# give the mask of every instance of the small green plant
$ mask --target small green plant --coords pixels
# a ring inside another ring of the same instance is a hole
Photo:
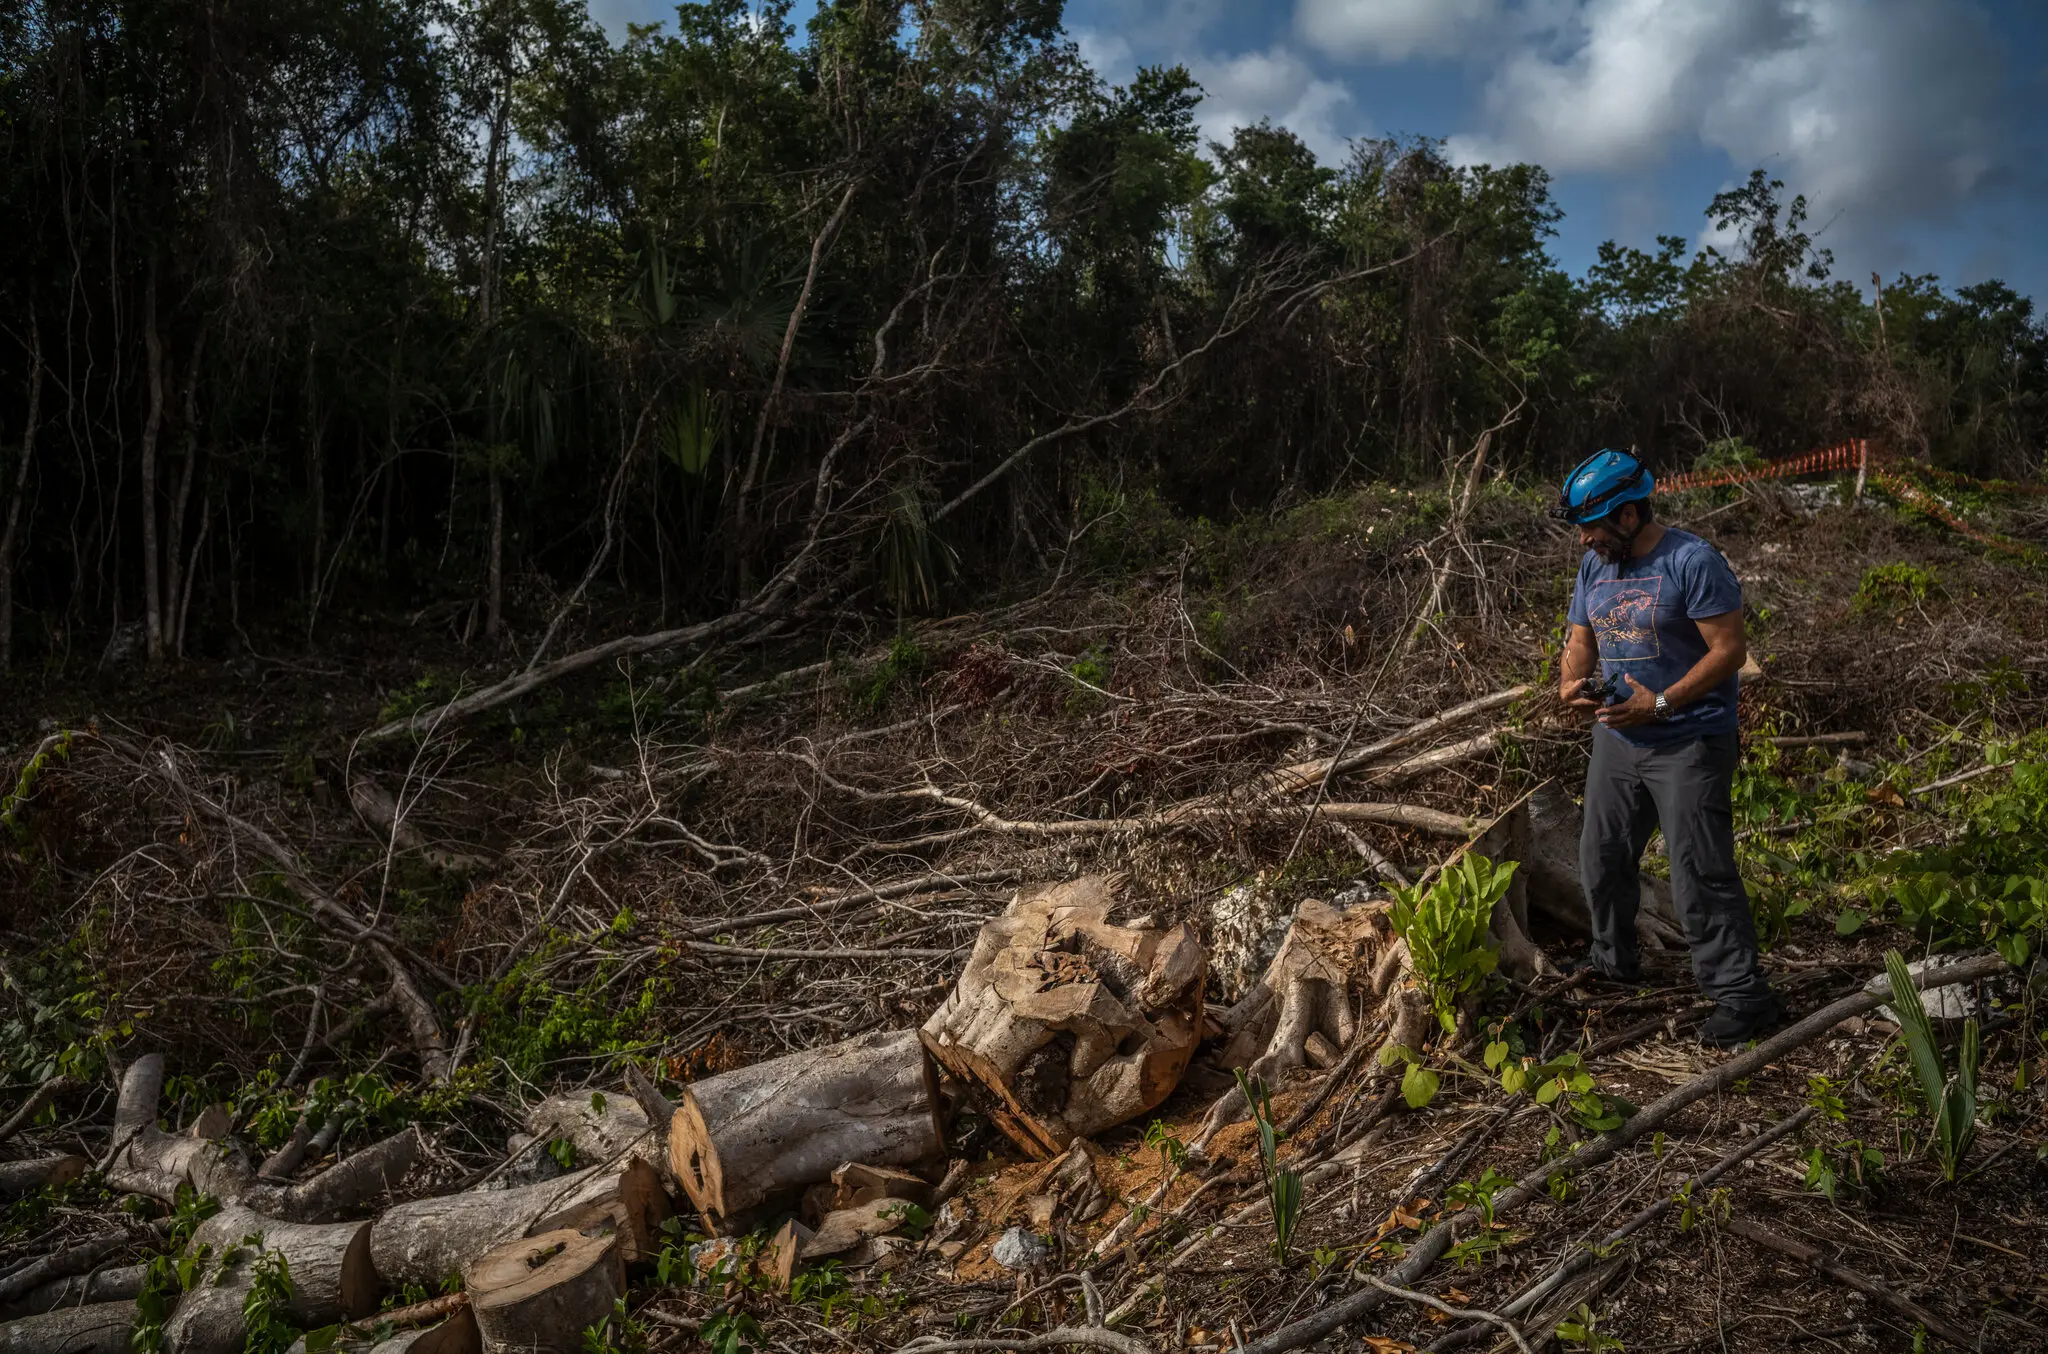
[[[573,1170],[576,1165],[577,1155],[574,1143],[567,1138],[555,1138],[548,1142],[545,1149],[549,1157],[564,1171]]]
[[[1621,1340],[1599,1330],[1600,1318],[1587,1304],[1581,1303],[1574,1314],[1556,1327],[1556,1333],[1560,1339],[1592,1354],[1618,1354],[1626,1348]]]
[[[584,1354],[641,1354],[647,1347],[645,1326],[630,1316],[624,1298],[615,1299],[612,1312],[602,1321],[584,1330],[582,1336]]]
[[[1856,609],[1863,611],[1888,609],[1923,602],[1931,590],[1939,585],[1938,577],[1930,570],[1902,562],[1871,567],[1862,575],[1854,601]]]
[[[1852,1139],[1841,1142],[1831,1149],[1817,1144],[1806,1155],[1805,1186],[1833,1202],[1844,1187],[1871,1193],[1880,1186],[1885,1162],[1882,1152],[1864,1145],[1860,1140]]]
[[[1159,1155],[1163,1167],[1172,1170],[1183,1169],[1188,1151],[1185,1145],[1168,1124],[1161,1120],[1154,1120],[1148,1125],[1143,1138],[1144,1145]]]
[[[1679,1226],[1682,1233],[1689,1232],[1699,1225],[1724,1222],[1732,1215],[1731,1191],[1726,1188],[1710,1188],[1704,1197],[1694,1195],[1692,1182],[1688,1181],[1673,1197],[1679,1206]]]
[[[821,1320],[827,1326],[831,1325],[834,1308],[844,1300],[850,1289],[850,1284],[838,1260],[829,1260],[797,1275],[792,1281],[790,1291],[791,1301],[798,1304],[814,1304],[819,1308]]]
[[[1477,1180],[1456,1182],[1446,1190],[1445,1198],[1448,1202],[1478,1209],[1484,1225],[1491,1225],[1494,1221],[1494,1200],[1498,1193],[1514,1183],[1513,1177],[1500,1174],[1488,1166]]]
[[[1247,1077],[1241,1068],[1236,1073],[1239,1088],[1249,1106],[1258,1131],[1260,1160],[1267,1189],[1275,1237],[1273,1247],[1275,1259],[1284,1262],[1288,1246],[1299,1219],[1302,1202],[1302,1182],[1298,1174],[1279,1165],[1277,1156],[1281,1135],[1272,1113],[1269,1093],[1261,1080]]]
[[[1493,906],[1508,890],[1517,865],[1514,861],[1499,865],[1482,855],[1470,852],[1427,887],[1396,888],[1391,920],[1395,931],[1407,945],[1417,977],[1446,1033],[1455,1033],[1458,1003],[1495,970],[1498,953],[1486,943]]]
[[[1955,1074],[1950,1077],[1930,1020],[1903,957],[1894,949],[1886,952],[1885,963],[1891,986],[1890,1006],[1897,1013],[1924,1104],[1934,1123],[1929,1142],[1940,1163],[1945,1181],[1953,1182],[1976,1136],[1977,1076],[1981,1054],[1980,1030],[1974,1017],[1964,1022]]]
[[[1816,1110],[1822,1118],[1835,1122],[1844,1122],[1846,1117],[1845,1104],[1835,1084],[1831,1079],[1821,1075],[1810,1075],[1807,1080],[1808,1092],[1807,1104]]]
[[[298,1328],[289,1320],[289,1306],[295,1291],[286,1257],[280,1252],[262,1251],[253,1262],[250,1289],[242,1305],[246,1332],[244,1354],[286,1354],[299,1335]],[[259,1246],[261,1237],[251,1236],[244,1239],[244,1246]]]
[[[724,1312],[705,1320],[699,1331],[699,1336],[714,1354],[740,1354],[744,1351],[754,1351],[761,1336],[761,1327],[752,1316],[742,1312]]]

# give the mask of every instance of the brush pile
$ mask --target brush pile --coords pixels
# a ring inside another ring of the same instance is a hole
[[[2032,1277],[2046,1262],[2030,966],[2041,919],[2012,901],[1988,923],[1960,910],[1990,814],[2021,838],[2048,805],[2039,609],[2013,606],[2007,569],[1845,509],[1807,522],[1761,498],[1714,522],[1761,612],[1743,705],[1751,757],[1737,804],[1772,976],[1798,1019],[1755,1051],[1721,1056],[1687,1040],[1703,1012],[1663,881],[1646,873],[1640,927],[1651,975],[1636,990],[1590,989],[1558,971],[1585,933],[1574,804],[1584,737],[1540,665],[1567,548],[1509,497],[1467,493],[1453,524],[1471,571],[1447,570],[1402,504],[1363,498],[1345,532],[1263,542],[1227,577],[1175,571],[917,628],[853,661],[805,662],[716,692],[695,669],[622,670],[606,688],[376,742],[342,736],[416,712],[376,708],[398,677],[273,671],[291,695],[224,725],[63,709],[9,758],[5,1079],[0,1351],[392,1350],[883,1349],[1290,1349],[1362,1332],[1375,1348],[1674,1348],[1736,1328],[1869,1347],[2025,1348],[2048,1326]],[[1969,1059],[1975,1143],[1948,1138],[1918,1099],[1881,954],[1935,944],[1965,957],[1917,972],[1952,1082]],[[1849,582],[1909,546],[1944,572],[1937,621]],[[1791,522],[1827,538],[1833,580],[1777,562]],[[218,673],[192,707],[255,698],[263,674]],[[290,731],[307,687],[342,695],[310,742]]]

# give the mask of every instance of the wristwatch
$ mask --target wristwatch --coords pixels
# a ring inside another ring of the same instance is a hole
[[[1654,702],[1654,714],[1656,719],[1661,720],[1668,719],[1670,712],[1670,707],[1665,694],[1660,691],[1656,696]]]

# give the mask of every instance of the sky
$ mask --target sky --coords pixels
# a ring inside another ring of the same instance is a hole
[[[2048,0],[1068,0],[1066,29],[1102,78],[1121,85],[1142,65],[1183,63],[1207,92],[1198,116],[1211,139],[1264,117],[1293,130],[1329,165],[1342,164],[1352,138],[1419,135],[1440,138],[1457,163],[1539,162],[1553,173],[1555,199],[1564,212],[1550,251],[1568,269],[1582,272],[1607,238],[1650,250],[1661,233],[1712,243],[1705,206],[1758,167],[1808,198],[1817,242],[1835,251],[1837,276],[1868,288],[1870,275],[1936,274],[1950,287],[1999,278],[2048,305]],[[673,17],[672,0],[590,0],[592,12],[612,30]]]

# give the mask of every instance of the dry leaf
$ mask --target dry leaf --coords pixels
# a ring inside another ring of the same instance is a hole
[[[1872,805],[1883,804],[1901,808],[1905,807],[1906,802],[1897,789],[1889,784],[1878,784],[1870,787],[1866,792],[1866,801]]]
[[[1376,1354],[1416,1354],[1416,1346],[1388,1337],[1368,1335],[1363,1337],[1365,1345]]]

